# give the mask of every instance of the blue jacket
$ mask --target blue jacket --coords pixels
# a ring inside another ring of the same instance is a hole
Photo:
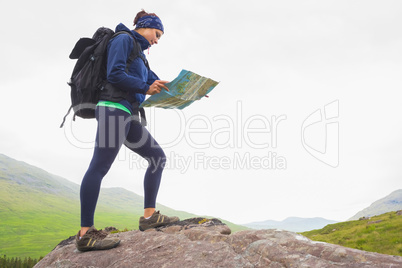
[[[128,70],[128,73],[125,72],[126,62],[134,45],[132,38],[126,34],[120,34],[111,40],[108,45],[107,70],[107,78],[108,82],[119,88],[132,94],[140,104],[144,101],[146,92],[148,91],[150,86],[155,80],[159,80],[157,75],[146,67],[142,59],[138,57],[132,62]],[[150,45],[148,41],[141,35],[134,31],[130,30],[124,25],[121,22],[116,28],[115,32],[124,31],[130,32],[132,36],[141,45],[142,50],[146,50]],[[141,50],[142,55],[145,57],[145,54]]]

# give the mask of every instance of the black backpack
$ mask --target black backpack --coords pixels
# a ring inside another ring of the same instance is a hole
[[[116,36],[120,34],[127,34],[131,37],[130,33],[123,31],[115,33],[111,29],[104,27],[100,27],[94,34],[92,38],[80,38],[75,45],[69,57],[71,59],[78,59],[74,67],[70,81],[68,84],[71,88],[71,105],[67,113],[64,117],[60,129],[64,124],[66,119],[72,108],[74,112],[73,122],[76,116],[83,118],[95,118],[95,108],[100,98],[102,92],[109,84],[109,88],[114,88],[107,81],[106,77],[107,53],[107,46],[109,41]],[[140,56],[148,69],[149,66],[146,60],[142,55],[140,46],[133,37],[134,47],[126,63],[126,72],[134,59]]]

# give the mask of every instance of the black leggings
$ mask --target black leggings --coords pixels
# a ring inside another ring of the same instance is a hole
[[[157,194],[160,184],[162,172],[165,165],[166,159],[164,152],[145,127],[144,127],[126,112],[119,109],[107,107],[99,106],[96,109],[96,117],[98,124],[94,154],[88,169],[82,181],[80,193],[81,207],[81,227],[91,227],[94,223],[94,214],[100,190],[102,180],[109,170],[117,155],[123,143],[128,148],[141,156],[147,160],[149,164],[144,179],[144,208],[155,208]]]

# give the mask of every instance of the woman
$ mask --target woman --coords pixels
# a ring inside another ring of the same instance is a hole
[[[169,90],[165,85],[166,81],[160,80],[149,68],[143,51],[158,42],[164,32],[163,24],[156,14],[142,11],[137,14],[134,20],[135,29],[131,31],[122,24],[117,25],[115,33],[123,33],[115,36],[108,44],[107,71],[107,77],[108,83],[105,92],[101,95],[101,99],[96,108],[96,117],[98,124],[94,154],[89,167],[82,181],[80,194],[81,206],[81,229],[76,236],[76,248],[81,251],[109,249],[117,246],[121,242],[116,238],[109,238],[105,232],[96,230],[94,226],[94,214],[102,180],[110,168],[123,144],[133,151],[148,160],[149,165],[144,178],[144,216],[140,218],[139,225],[140,231],[168,224],[180,220],[176,217],[168,217],[155,210],[156,200],[162,173],[166,160],[164,152],[145,127],[139,122],[138,107],[145,98],[145,94],[150,95],[158,94],[162,89]],[[140,47],[139,56],[133,59],[130,57],[138,44]]]

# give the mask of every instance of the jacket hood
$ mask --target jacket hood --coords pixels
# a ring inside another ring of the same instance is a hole
[[[142,49],[142,50],[146,50],[150,45],[150,44],[147,39],[140,34],[132,30],[131,30],[123,24],[121,22],[120,24],[116,26],[115,32],[124,31],[131,33],[131,34],[139,43]]]

